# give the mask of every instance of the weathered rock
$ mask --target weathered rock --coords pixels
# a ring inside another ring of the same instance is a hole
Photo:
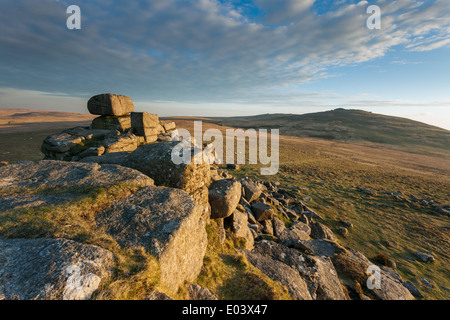
[[[285,224],[279,218],[275,217],[272,219],[273,233],[275,237],[279,237],[281,234],[286,228]]]
[[[132,112],[131,115],[131,126],[135,129],[152,128],[156,128],[160,126],[159,117],[157,114],[152,114],[144,112]],[[136,132],[139,133],[139,131]]]
[[[169,132],[176,129],[176,125],[175,122],[171,121],[167,121],[166,119],[166,121],[162,120],[161,122],[160,120],[160,123],[164,128],[166,132]]]
[[[253,214],[257,221],[271,220],[274,216],[274,212],[271,206],[268,205],[261,202],[256,202],[252,204],[251,209],[253,213]]]
[[[372,295],[377,299],[386,300],[413,300],[414,298],[407,288],[404,286],[400,276],[396,273],[392,273],[392,270],[381,268],[379,270],[379,275],[380,287],[372,290],[367,289],[367,292]],[[361,280],[364,279],[364,283],[360,284],[366,286],[367,280],[372,274],[368,272],[369,268],[377,267],[373,263],[362,254],[352,249],[347,249],[347,252],[340,257],[347,261],[345,264],[340,263],[338,268],[337,263],[334,264],[338,272],[346,272],[348,276]],[[361,270],[359,273],[355,273],[355,265],[358,265]],[[336,258],[341,256],[337,256],[333,258],[333,262],[336,262]]]
[[[238,237],[245,239],[245,245],[244,249],[251,250],[253,249],[254,241],[254,237],[248,225],[248,218],[247,213],[242,212],[238,210],[235,210],[232,215],[224,220],[225,225],[231,228],[232,232]]]
[[[353,223],[350,222],[345,220],[340,220],[341,223],[347,228],[351,228],[353,227]]]
[[[128,152],[124,151],[125,152],[118,152],[106,154],[104,154],[100,156],[92,156],[83,158],[78,161],[81,162],[90,163],[107,164],[112,164],[116,165],[127,166],[128,160],[128,158],[131,153],[132,152]]]
[[[246,200],[250,203],[258,199],[260,196],[263,190],[263,186],[262,184],[247,178],[245,178],[240,180],[241,183],[243,187],[244,193],[243,195]]]
[[[56,189],[62,191],[65,189],[81,192],[83,188],[98,188],[113,185],[118,183],[133,184],[139,186],[147,186],[153,184],[153,180],[147,176],[135,170],[115,165],[101,165],[93,163],[81,163],[71,162],[42,160],[33,162],[14,164],[0,168],[0,190],[5,189],[18,189],[17,195],[21,192],[25,193],[29,190],[44,189]]]
[[[333,257],[337,253],[342,253],[346,251],[345,249],[336,242],[321,239],[309,240],[285,239],[287,240],[282,240],[283,244],[289,247],[294,248],[303,252],[313,254],[317,256],[324,257]]]
[[[98,156],[107,153],[125,151],[132,151],[145,142],[144,138],[136,136],[130,133],[122,134],[116,130],[91,129],[82,127],[71,128],[60,133],[51,135],[46,138],[41,146],[41,150],[47,160],[52,160],[77,161],[83,158],[91,156]]]
[[[88,300],[100,284],[110,276],[114,263],[112,253],[97,246],[81,244],[70,240],[62,239],[5,239],[0,237],[0,294],[7,299],[17,298],[23,300]]]
[[[163,142],[152,144],[143,145],[130,154],[127,161],[126,166],[136,169],[155,180],[155,185],[161,185],[175,188],[179,188],[185,191],[195,199],[205,210],[208,206],[208,187],[210,183],[210,168],[208,164],[204,162],[196,164],[194,160],[194,156],[198,156],[202,153],[192,156],[190,163],[182,163],[178,164],[173,161],[171,156],[173,150],[180,142],[173,141],[171,142]]]
[[[333,233],[329,228],[322,224],[318,222],[316,222],[310,224],[311,232],[311,237],[314,239],[325,239],[333,241],[337,240]]]
[[[338,230],[341,235],[345,237],[349,234],[349,233],[348,229],[344,227],[340,227]]]
[[[94,96],[90,98],[87,104],[88,109],[91,114],[99,115],[104,116],[123,116],[128,114],[134,111],[134,106],[131,98],[121,95],[111,94],[107,93]]]
[[[266,275],[273,280],[279,282],[286,287],[292,298],[298,300],[313,300],[308,290],[307,285],[303,278],[299,275],[298,271],[284,263],[273,259],[268,255],[259,253],[258,251],[252,252],[245,249],[244,253],[248,261],[257,268],[259,269]]]
[[[414,252],[414,254],[420,261],[424,262],[428,262],[432,263],[435,262],[435,257],[434,257],[432,252]]]
[[[93,120],[90,127],[92,129],[116,130],[117,130],[121,132],[125,132],[131,128],[131,120],[130,115],[126,115],[124,116],[119,117],[105,116],[101,116],[94,119]]]
[[[216,296],[214,294],[213,295],[209,289],[202,287],[196,284],[190,284],[188,287],[189,299],[192,300],[196,301],[207,300],[218,300]]]
[[[423,278],[419,280],[423,283],[422,284],[430,288],[434,288],[434,286],[431,282],[431,281],[425,278]]]
[[[286,214],[289,219],[293,221],[297,221],[299,218],[299,217],[295,211],[289,208],[285,208],[280,208],[279,211]]]
[[[311,230],[309,226],[301,222],[295,222],[295,223],[291,225],[292,226],[282,232],[279,237],[280,240],[309,240],[310,238]]]
[[[120,135],[112,136],[104,140],[103,144],[105,148],[105,154],[119,152],[130,152],[136,150],[140,145],[144,143],[143,139],[131,133],[125,133]]]
[[[262,232],[264,234],[273,236],[274,234],[273,226],[271,220],[265,220],[261,222],[262,227],[263,225]]]
[[[316,297],[317,300],[346,300],[346,297],[336,271],[329,257],[321,257],[313,256],[308,258],[313,260],[316,264],[317,268],[315,275],[314,280],[317,284]]]
[[[403,281],[403,286],[407,288],[413,296],[414,296],[418,298],[423,298],[423,296],[422,294],[413,283],[409,281],[405,281],[404,283]]]
[[[160,141],[173,141],[173,137],[171,133],[162,133],[157,135],[157,140]]]
[[[145,141],[149,144],[158,140],[158,135],[167,132],[164,128],[160,123],[158,115],[144,112],[132,112],[131,115],[131,125],[135,134],[139,136],[145,137]]]
[[[97,219],[97,226],[113,237],[120,246],[128,248],[143,247],[150,253],[156,256],[159,262],[161,270],[161,285],[168,290],[168,293],[175,293],[184,281],[194,282],[201,269],[207,244],[207,236],[201,208],[187,193],[181,190],[163,187],[150,186],[138,190],[135,194],[115,203],[108,209],[101,213]]]
[[[81,153],[77,155],[77,158],[80,160],[84,158],[100,156],[104,154],[106,150],[104,146],[101,146],[97,147],[91,147],[87,149]],[[72,159],[73,161],[73,158]]]
[[[161,301],[166,300],[174,300],[171,298],[166,294],[162,292],[155,290],[144,299],[147,300]]]
[[[312,220],[312,219],[321,220],[325,220],[319,214],[312,209],[307,206],[303,205],[303,212],[301,213],[307,217],[311,224]]]
[[[209,202],[211,206],[211,219],[225,218],[231,215],[235,210],[238,204],[241,197],[241,192],[242,186],[238,181],[230,179],[223,179],[212,183],[209,188]]]
[[[298,271],[307,284],[308,290],[312,297],[319,300],[345,300],[345,295],[333,264],[329,258],[311,257],[301,253],[297,250],[289,248],[272,241],[262,240],[256,244],[253,253],[269,256],[271,259],[279,261]]]

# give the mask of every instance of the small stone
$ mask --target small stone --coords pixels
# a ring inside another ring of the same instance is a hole
[[[343,227],[340,227],[338,230],[342,236],[346,237],[349,233],[348,229]]]
[[[430,280],[424,278],[419,280],[426,286],[430,288],[434,288],[434,286],[430,281]]]
[[[423,262],[428,262],[432,263],[435,262],[435,258],[432,253],[433,252],[414,252],[414,255]]]

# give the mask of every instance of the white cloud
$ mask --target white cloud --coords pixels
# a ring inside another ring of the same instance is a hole
[[[438,0],[424,4],[419,0],[378,1],[383,13],[382,30],[374,31],[366,29],[366,1],[348,5],[343,2],[332,11],[319,15],[312,10],[314,0],[254,0],[255,4],[266,13],[260,21],[245,16],[245,10],[240,10],[239,6],[214,0],[75,1],[82,11],[82,31],[70,31],[65,28],[65,4],[59,1],[41,0],[38,5],[34,0],[3,0],[0,12],[0,47],[0,85],[45,91],[63,91],[74,95],[78,92],[92,93],[118,91],[139,97],[164,100],[218,102],[240,99],[249,100],[255,97],[255,92],[272,92],[276,97],[279,86],[303,84],[314,79],[330,76],[326,73],[330,66],[340,66],[368,61],[385,55],[391,49],[400,45],[415,51],[429,50],[448,45],[450,40],[450,1]]]

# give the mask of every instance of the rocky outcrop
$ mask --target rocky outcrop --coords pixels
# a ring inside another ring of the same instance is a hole
[[[112,253],[97,246],[80,244],[74,241],[62,239],[5,239],[0,237],[0,295],[7,299],[34,300],[85,300],[89,299],[102,282],[108,279],[111,274],[114,262]]]
[[[202,211],[199,205],[184,191],[177,189],[163,187],[149,186],[138,191],[133,195],[115,203],[97,218],[98,227],[103,229],[116,240],[119,245],[125,248],[131,248],[144,247],[146,251],[157,257],[161,270],[161,285],[171,293],[175,293],[184,281],[194,281],[200,272],[202,266],[207,244],[207,237],[205,227],[205,222],[202,218]]]
[[[176,127],[173,121],[160,121],[158,115],[141,112],[134,112],[134,106],[132,100],[128,97],[111,94],[102,94],[92,97],[88,102],[88,109],[90,113],[101,116],[94,119],[89,127],[78,127],[48,136],[44,141],[41,147],[42,152],[48,160],[78,161],[85,158],[118,152],[133,151],[141,145],[161,141],[171,141],[176,135]]]

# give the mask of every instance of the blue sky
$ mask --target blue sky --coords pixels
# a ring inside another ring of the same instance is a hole
[[[450,129],[450,0],[349,1],[279,0],[149,0],[129,1],[107,0],[88,1],[28,0],[1,0],[0,5],[0,107],[16,107],[79,112],[87,112],[86,103],[90,96],[100,93],[109,92],[131,96],[137,110],[167,115],[183,115],[226,116],[268,113],[306,113],[345,107],[410,118]],[[381,10],[382,27],[379,31],[366,28],[367,7],[372,4],[378,5]],[[81,8],[81,30],[68,30],[66,8],[73,3]]]

